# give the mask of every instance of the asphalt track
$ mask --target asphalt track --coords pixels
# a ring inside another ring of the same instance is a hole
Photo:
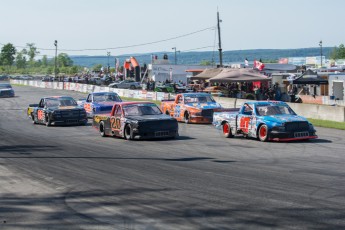
[[[211,125],[193,125],[179,124],[180,136],[177,140],[129,141],[117,138],[102,138],[91,126],[49,127],[34,124],[26,117],[25,110],[29,103],[37,103],[41,96],[56,95],[70,95],[78,99],[86,94],[20,86],[16,86],[16,98],[0,98],[0,229],[215,229],[345,229],[345,131],[317,128],[319,139],[309,141],[286,143],[262,143],[256,140],[242,138],[226,139]]]

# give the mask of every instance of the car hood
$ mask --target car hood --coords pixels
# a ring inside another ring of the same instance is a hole
[[[139,121],[148,121],[157,120],[161,121],[166,120],[175,120],[175,119],[169,116],[164,114],[159,114],[161,115],[151,115],[135,116],[127,116],[128,119]]]
[[[80,110],[84,109],[78,106],[59,106],[57,107],[49,107],[49,109],[56,110]]]
[[[115,101],[108,101],[106,102],[94,102],[93,105],[96,106],[112,106],[117,102]]]
[[[187,106],[185,107],[190,107],[200,109],[213,109],[222,108],[220,104],[218,103],[212,102],[209,102],[205,103],[190,103],[184,104]]]
[[[264,119],[266,121],[278,123],[294,122],[297,121],[307,121],[307,119],[303,117],[296,115],[273,115],[271,116],[265,116]]]

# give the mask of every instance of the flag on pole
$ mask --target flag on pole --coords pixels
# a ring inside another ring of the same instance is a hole
[[[262,71],[263,70],[265,66],[262,62],[254,60],[254,63],[253,68],[255,69],[259,69],[257,70]]]

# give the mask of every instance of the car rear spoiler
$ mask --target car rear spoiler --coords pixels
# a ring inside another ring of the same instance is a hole
[[[38,104],[29,104],[29,107],[38,107]]]
[[[240,109],[238,108],[223,108],[219,111],[224,112],[239,112]]]
[[[175,99],[168,99],[166,100],[161,100],[161,102],[175,101]]]

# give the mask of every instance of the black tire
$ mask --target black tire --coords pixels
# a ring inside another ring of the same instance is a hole
[[[117,87],[119,86],[116,85],[112,86],[112,88],[119,88]]]
[[[46,119],[44,120],[46,120],[45,124],[47,127],[51,126],[51,120],[49,115],[46,115]]]
[[[234,137],[234,136],[231,131],[231,127],[229,123],[227,122],[226,122],[222,125],[222,129],[223,135],[225,138],[230,138]]]
[[[125,127],[124,132],[124,136],[126,140],[132,140],[134,139],[133,132],[132,128],[130,124],[127,124]]]
[[[165,114],[170,116],[170,114],[168,110],[166,110]]]
[[[186,124],[189,124],[190,122],[190,116],[188,112],[187,111],[184,115],[184,120]]]
[[[268,129],[267,125],[264,124],[260,126],[258,132],[258,139],[263,142],[269,141],[268,140]]]
[[[33,113],[31,113],[31,116],[33,124],[37,124],[39,122],[37,122]]]
[[[136,89],[136,87],[132,85],[131,87],[130,85],[130,89],[134,89],[132,90]]]
[[[99,125],[99,128],[100,134],[102,137],[106,137],[104,126],[104,122],[102,120]]]

